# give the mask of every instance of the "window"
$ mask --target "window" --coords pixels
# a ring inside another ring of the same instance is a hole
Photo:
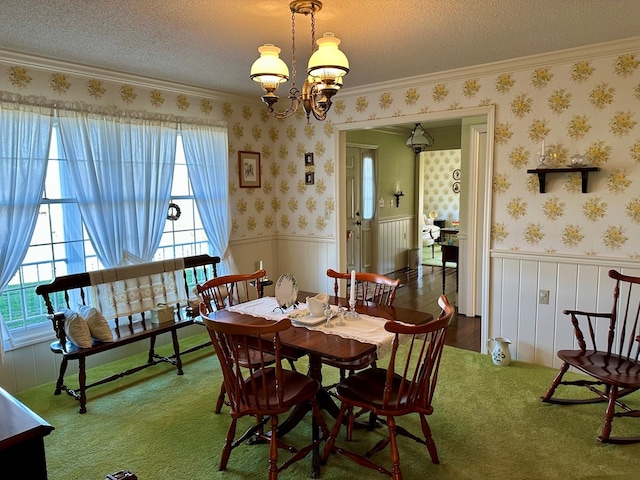
[[[362,165],[362,198],[363,218],[370,221],[373,217],[375,212],[375,185],[374,160],[370,152],[364,154]]]
[[[7,286],[0,293],[0,313],[17,345],[23,344],[42,335],[51,336],[50,322],[46,317],[46,309],[41,298],[34,293],[37,284],[50,282],[54,277],[79,272],[96,270],[102,268],[97,258],[82,222],[77,202],[73,197],[68,181],[69,175],[65,159],[58,158],[58,128],[54,123],[45,185],[37,224],[28,251],[21,266]],[[171,200],[180,207],[179,219],[166,221],[160,246],[155,255],[156,260],[208,253],[208,242],[195,203],[195,199],[188,177],[181,137],[177,139]]]

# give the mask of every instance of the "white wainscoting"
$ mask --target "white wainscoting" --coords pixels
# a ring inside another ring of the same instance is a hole
[[[333,293],[333,283],[329,281],[326,272],[328,268],[340,270],[338,255],[335,239],[302,236],[279,236],[277,244],[277,255],[279,270],[273,280],[277,280],[278,276],[283,273],[292,273],[296,278],[299,290],[304,291]],[[305,302],[304,298],[298,299]]]
[[[378,254],[376,271],[385,274],[408,267],[408,251],[411,247],[413,243],[412,239],[415,237],[415,218],[412,216],[387,219],[380,221],[378,227],[378,239],[377,250]]]
[[[572,326],[569,317],[561,312],[566,309],[579,309],[588,311],[611,312],[614,281],[608,277],[608,270],[615,269],[629,275],[640,276],[640,260],[627,259],[526,253],[507,251],[492,251],[491,256],[490,295],[490,318],[488,324],[488,338],[505,337],[511,340],[511,353],[514,358],[522,361],[554,367],[561,366],[555,351],[566,348],[576,348]],[[538,304],[538,293],[541,289],[550,291],[549,304]],[[598,334],[605,334],[607,325],[602,324]]]

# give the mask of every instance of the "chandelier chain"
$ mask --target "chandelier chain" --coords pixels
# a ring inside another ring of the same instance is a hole
[[[292,87],[295,87],[296,83],[296,51],[295,34],[296,36],[295,27],[295,15],[296,15],[295,11],[291,10],[292,14],[292,63],[291,67],[292,75]]]
[[[315,16],[314,11],[315,13],[315,9],[312,9],[311,14],[311,52],[313,53],[315,50]]]

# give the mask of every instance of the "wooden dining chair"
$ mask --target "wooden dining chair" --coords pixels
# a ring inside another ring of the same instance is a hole
[[[261,298],[263,290],[260,285],[260,280],[266,276],[266,271],[261,269],[253,273],[247,274],[233,274],[212,278],[201,285],[197,283],[196,288],[202,302],[204,302],[209,312],[221,309],[257,298]]]
[[[341,403],[338,416],[324,449],[322,461],[326,463],[331,453],[343,454],[360,465],[374,469],[397,480],[402,478],[397,434],[406,436],[426,446],[434,464],[439,463],[436,447],[426,416],[433,413],[432,401],[438,376],[438,372],[447,329],[454,312],[446,297],[441,295],[438,301],[442,311],[438,318],[425,324],[413,325],[400,322],[386,322],[385,329],[395,335],[387,368],[370,368],[354,373],[338,384],[336,394]],[[374,413],[387,427],[389,433],[364,455],[358,454],[336,445],[336,440],[346,415],[347,432],[346,439],[351,442],[352,437],[356,407]],[[396,424],[396,417],[417,413],[420,418],[423,438]],[[391,470],[370,459],[374,454],[386,448],[390,447]]]
[[[395,292],[400,283],[399,279],[392,279],[386,276],[374,273],[366,272],[356,272],[355,277],[356,282],[355,291],[356,299],[360,301],[366,301],[391,306],[395,298]],[[376,354],[374,353],[355,362],[343,362],[333,359],[323,358],[323,363],[340,369],[340,378],[341,382],[345,378],[347,374],[374,365],[376,361]],[[332,269],[327,269],[327,276],[334,279],[334,297],[338,300],[339,286],[339,280],[350,280],[351,276],[350,273],[337,272]],[[350,285],[347,285],[348,292]],[[334,386],[330,386],[326,388],[331,388]]]
[[[611,437],[614,417],[640,417],[640,410],[632,408],[621,401],[622,398],[640,389],[640,277],[624,275],[615,270],[610,270],[607,275],[615,281],[613,292],[613,305],[610,313],[587,312],[576,310],[564,310],[564,314],[570,316],[578,349],[565,349],[557,351],[557,355],[562,361],[560,369],[546,393],[541,398],[542,402],[566,405],[602,402],[606,404],[603,426],[597,440],[603,443],[627,444],[640,442],[640,436]],[[581,396],[577,398],[568,396],[576,389],[563,388],[557,389],[561,385],[586,387],[593,395],[589,397]],[[589,378],[570,381],[562,379],[571,366]]]
[[[201,300],[205,312],[210,313],[234,305],[248,301],[254,298],[261,298],[262,292],[257,283],[267,274],[264,270],[259,270],[250,274],[234,274],[212,278],[201,285],[197,283],[196,288]],[[238,358],[238,363],[246,368],[252,368],[252,365],[258,361],[253,350],[248,350],[249,356],[247,357]],[[225,402],[226,394],[225,384],[222,383],[216,404],[215,411],[216,415],[220,413]],[[274,362],[276,357],[267,355],[266,360]]]
[[[225,471],[232,450],[252,437],[270,443],[268,479],[275,480],[280,472],[304,457],[326,439],[328,430],[315,398],[320,388],[319,382],[304,374],[282,368],[280,334],[291,327],[291,320],[286,318],[277,322],[250,325],[218,321],[206,309],[204,303],[200,307],[200,313],[219,358],[224,382],[229,399],[231,421],[223,448],[219,469]],[[279,416],[307,401],[311,406],[313,420],[320,429],[313,428],[312,442],[300,448],[287,445],[278,435]],[[246,416],[254,416],[257,423],[236,439],[236,428],[238,420]],[[284,462],[278,464],[278,449],[286,449],[294,454]],[[253,357],[253,362],[250,369],[236,359]],[[264,428],[268,423],[270,427],[267,433]]]
[[[392,305],[395,298],[396,290],[400,284],[400,279],[395,280],[380,274],[368,272],[356,272],[355,277],[356,282],[355,291],[356,300],[365,301],[386,305]],[[332,269],[327,269],[327,276],[334,279],[334,295],[337,299],[339,291],[339,280],[345,280],[350,281],[351,276],[349,272],[337,272]],[[347,293],[351,285],[347,284]]]

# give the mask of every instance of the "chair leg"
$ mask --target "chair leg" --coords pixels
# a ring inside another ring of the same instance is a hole
[[[605,419],[602,428],[602,432],[597,438],[597,440],[603,443],[608,443],[612,428],[613,416],[614,418],[618,390],[616,386],[608,387],[608,401],[607,406],[605,412]]]
[[[321,462],[323,464],[325,464],[330,454],[333,453],[336,439],[338,435],[343,422],[344,415],[347,407],[343,403],[337,416],[335,424],[329,436],[324,449]]]
[[[564,375],[569,368],[569,364],[566,362],[564,362],[555,378],[553,380],[551,385],[545,394],[541,398],[541,402],[550,402],[554,394],[556,389],[561,382]]]
[[[271,415],[271,433],[270,448],[269,461],[268,480],[277,480],[278,472],[277,462],[278,456],[278,440],[277,436],[278,416],[276,415]]]
[[[427,447],[433,463],[438,465],[439,463],[436,446],[434,441],[432,435],[430,428],[425,415],[421,413],[420,415],[421,423],[422,430],[424,435]]]
[[[220,390],[215,409],[215,414],[219,414],[220,413],[225,400],[226,390],[224,383],[222,383],[220,389]]]
[[[395,418],[392,416],[387,416],[387,425],[389,433],[390,452],[390,456],[392,465],[391,476],[393,480],[402,480],[402,474],[400,468],[400,463],[399,452],[396,435],[395,426]]]
[[[227,465],[233,445],[233,441],[235,436],[237,419],[233,416],[227,435],[223,448],[222,454],[220,462],[219,470],[222,471],[226,469]]]

